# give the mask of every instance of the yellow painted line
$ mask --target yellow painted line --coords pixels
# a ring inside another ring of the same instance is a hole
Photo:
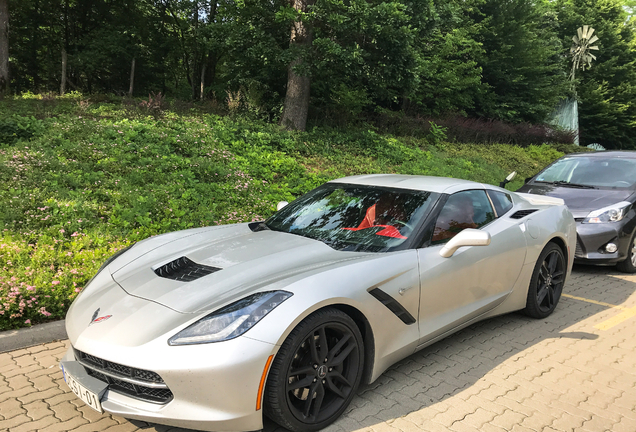
[[[622,311],[621,313],[613,317],[594,326],[594,328],[601,330],[607,330],[635,316],[636,316],[636,307],[632,308],[627,308],[620,306],[581,297],[574,296],[566,294],[562,294],[563,297],[570,298],[576,300],[607,307],[612,309],[616,309]]]
[[[597,329],[602,330],[607,330],[635,316],[636,316],[636,308],[634,308],[625,310],[619,314],[593,327]]]
[[[562,294],[563,297],[571,298],[572,299],[586,302],[603,306],[610,308],[613,308],[621,310],[626,310],[628,309],[617,305],[596,301],[594,300],[581,297],[574,296],[566,294]]]

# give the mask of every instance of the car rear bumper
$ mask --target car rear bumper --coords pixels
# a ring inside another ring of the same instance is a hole
[[[115,353],[107,349],[97,350],[86,347],[79,347],[86,353],[93,357],[128,367],[154,372],[160,376],[172,395],[163,402],[157,403],[118,390],[116,385],[112,384],[105,391],[101,390],[101,405],[104,411],[121,417],[178,427],[209,431],[253,431],[262,429],[262,409],[257,409],[257,400],[261,382],[269,356],[274,355],[278,346],[243,337],[220,343],[184,346],[142,347],[128,348],[123,352]],[[99,377],[99,369],[80,361],[79,355],[74,347],[70,347],[61,363],[82,367],[92,377]],[[99,389],[88,389],[100,393]]]
[[[614,223],[592,224],[584,224],[577,221],[577,241],[575,253],[575,263],[582,264],[607,265],[613,265],[627,258],[632,233],[631,230],[631,225],[624,221]],[[610,253],[605,250],[605,246],[609,243],[615,243],[618,248],[616,252]]]

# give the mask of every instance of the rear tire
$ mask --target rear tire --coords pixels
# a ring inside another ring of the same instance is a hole
[[[343,413],[355,395],[363,374],[364,354],[363,338],[353,319],[340,310],[328,308],[315,312],[302,321],[290,334],[282,345],[272,364],[266,385],[264,411],[267,416],[282,426],[294,432],[308,432],[320,430],[332,423]]]
[[[624,261],[619,262],[616,266],[619,271],[626,273],[636,273],[636,233],[632,236],[628,250],[627,257]]]
[[[523,311],[528,316],[538,319],[547,317],[555,310],[561,295],[565,279],[566,271],[565,259],[562,251],[560,247],[554,243],[550,242],[546,246],[541,253],[535,266],[528,291],[526,307]]]

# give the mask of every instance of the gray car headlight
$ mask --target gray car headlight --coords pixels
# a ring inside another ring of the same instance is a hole
[[[632,203],[624,201],[590,212],[582,223],[601,223],[616,222],[623,219],[631,207]]]
[[[231,304],[208,315],[181,331],[169,339],[169,345],[180,345],[210,343],[223,341],[235,338],[246,332],[275,308],[294,294],[284,291],[271,291],[254,294]]]

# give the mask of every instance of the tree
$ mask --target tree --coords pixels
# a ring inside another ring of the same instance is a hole
[[[294,56],[288,67],[288,76],[285,100],[281,123],[285,128],[293,130],[305,130],[309,107],[310,89],[311,80],[307,72],[302,70],[305,65],[305,61],[303,57],[312,43],[313,31],[310,24],[303,20],[303,15],[307,13],[309,8],[314,4],[315,0],[291,0],[293,9],[298,13],[292,23],[290,41],[290,50]]]
[[[558,21],[549,3],[541,0],[485,0],[478,8],[474,16],[480,28],[477,39],[482,45],[484,54],[477,60],[483,71],[484,91],[478,101],[474,114],[482,116],[516,122],[523,121],[537,123],[545,121],[556,105],[568,92],[567,74],[562,66],[563,50],[557,33]]]
[[[9,23],[8,0],[0,0],[0,101],[8,91],[9,85]]]

